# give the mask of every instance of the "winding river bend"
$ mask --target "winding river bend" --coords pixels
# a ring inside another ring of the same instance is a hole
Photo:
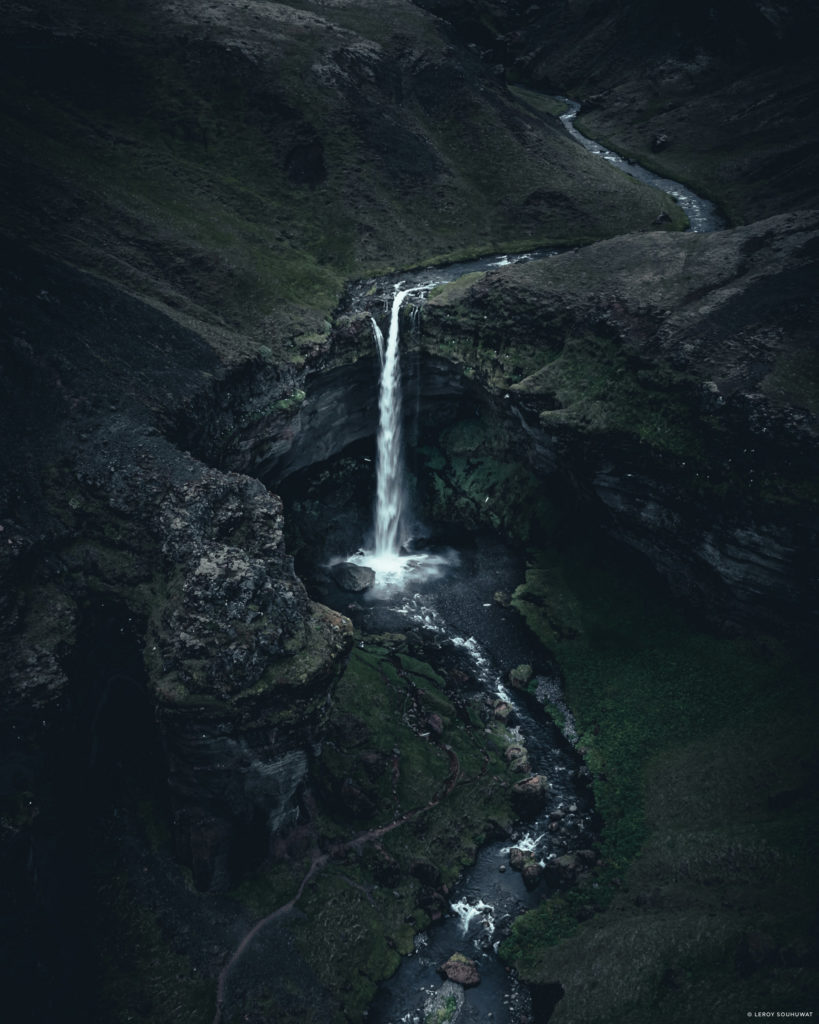
[[[718,213],[714,203],[697,195],[681,183],[659,175],[639,165],[624,158],[583,134],[576,127],[575,120],[581,108],[580,104],[565,97],[555,97],[569,108],[559,118],[569,134],[591,153],[603,159],[632,177],[642,182],[665,192],[675,200],[688,217],[691,232],[709,232],[725,227],[725,223]]]

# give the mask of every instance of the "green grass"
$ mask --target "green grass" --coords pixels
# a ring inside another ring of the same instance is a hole
[[[551,981],[562,951],[592,946],[606,933],[610,942],[638,945],[643,1008],[633,1019],[648,1020],[662,994],[653,972],[666,970],[674,948],[690,961],[688,987],[718,975],[712,958],[720,959],[719,941],[735,947],[748,927],[763,927],[783,946],[805,934],[811,923],[796,894],[816,888],[810,853],[816,840],[815,797],[805,788],[816,753],[813,729],[818,701],[804,667],[787,651],[770,642],[726,639],[689,620],[651,579],[600,550],[574,545],[542,558],[533,590],[537,601],[570,608],[580,632],[568,636],[530,616],[526,618],[556,652],[566,679],[566,698],[577,719],[581,746],[595,778],[594,793],[601,819],[600,864],[593,888],[582,886],[550,900],[519,918],[501,952],[531,980]],[[611,951],[612,974],[604,987],[609,1008],[588,1020],[617,1020],[637,1011],[616,973],[628,974],[617,951]],[[695,955],[701,915],[710,915],[713,938]],[[771,810],[790,793],[804,793],[793,812]],[[634,904],[633,897],[655,902],[654,926]],[[741,986],[730,972],[719,984]]]

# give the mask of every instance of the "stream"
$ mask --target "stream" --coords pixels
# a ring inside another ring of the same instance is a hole
[[[724,221],[718,214],[714,203],[697,195],[681,183],[661,176],[633,162],[622,157],[581,133],[574,124],[581,105],[565,97],[559,96],[554,98],[567,105],[569,109],[559,118],[570,135],[591,153],[602,158],[635,179],[665,192],[675,200],[688,217],[691,232],[708,232],[718,230],[726,226]]]
[[[426,1024],[430,1021],[511,1024],[548,1020],[550,1007],[533,1007],[531,994],[499,960],[496,950],[516,917],[574,878],[567,878],[560,858],[572,855],[580,872],[594,863],[595,817],[582,760],[570,744],[574,722],[562,703],[559,672],[535,645],[518,614],[493,600],[497,590],[511,591],[524,576],[520,556],[496,537],[465,538],[459,550],[439,546],[413,552],[409,510],[404,508],[401,439],[400,307],[410,294],[416,307],[435,284],[453,281],[466,273],[557,254],[550,249],[514,256],[500,256],[361,283],[348,294],[352,306],[364,301],[375,285],[390,313],[389,340],[374,319],[373,330],[382,368],[374,547],[345,557],[376,572],[374,585],[352,606],[344,593],[336,594],[337,606],[351,616],[362,632],[424,630],[454,648],[486,695],[509,704],[516,738],[527,750],[531,773],[547,778],[549,789],[543,809],[535,820],[518,826],[509,837],[485,845],[451,895],[450,912],[416,937],[414,953],[404,957],[396,974],[381,986],[366,1018],[373,1024]],[[679,184],[629,162],[582,135],[573,124],[580,105],[564,99],[570,109],[560,118],[568,131],[585,148],[642,181],[669,193],[687,214],[691,231],[711,231],[723,225],[713,205]],[[440,979],[439,968],[455,953],[475,963],[481,982],[471,988]],[[536,700],[507,686],[510,668],[523,664],[535,666]],[[564,736],[539,707],[544,700],[564,710]],[[529,863],[527,885],[518,866],[525,857]]]
[[[421,574],[373,588],[363,599],[356,623],[364,632],[423,630],[451,643],[484,692],[512,706],[511,720],[528,752],[532,773],[547,777],[550,788],[543,811],[535,821],[519,825],[508,838],[488,843],[452,893],[450,913],[416,937],[415,952],[404,959],[397,973],[380,987],[367,1019],[375,1024],[423,1024],[450,999],[457,1011],[450,1019],[460,1024],[492,1021],[501,1024],[519,1024],[532,1019],[529,993],[504,966],[495,953],[515,917],[554,891],[545,879],[529,891],[520,873],[510,867],[510,852],[514,847],[531,854],[542,867],[564,854],[590,848],[594,841],[594,813],[580,758],[533,700],[507,686],[508,670],[523,661],[543,670],[536,678],[540,694],[559,700],[558,682],[516,613],[494,602],[493,595],[498,589],[511,589],[522,577],[523,566],[518,555],[494,536],[480,536],[460,550],[440,549]],[[476,962],[481,981],[478,986],[464,989],[440,978],[438,967],[457,952]]]

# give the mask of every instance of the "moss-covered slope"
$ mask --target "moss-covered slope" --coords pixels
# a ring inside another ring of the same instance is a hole
[[[549,239],[590,239],[649,227],[668,202],[588,158],[555,127],[533,118],[467,49],[449,36],[442,23],[406,0],[342,4],[198,3],[52,4],[44,0],[3,11],[0,116],[5,143],[0,172],[5,194],[0,213],[1,230],[206,322],[254,330],[269,344],[287,336],[320,332],[346,278],[372,271]]]

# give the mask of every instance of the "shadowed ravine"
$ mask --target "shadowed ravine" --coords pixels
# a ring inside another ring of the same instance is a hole
[[[738,1014],[810,1012],[818,989],[816,639],[819,634],[819,347],[819,82],[815,71],[816,5],[798,0],[659,7],[644,0],[301,0],[297,2],[32,0],[0,6],[0,778],[0,992],[14,1024],[74,1019],[100,1024],[650,1024],[731,1024]]]

